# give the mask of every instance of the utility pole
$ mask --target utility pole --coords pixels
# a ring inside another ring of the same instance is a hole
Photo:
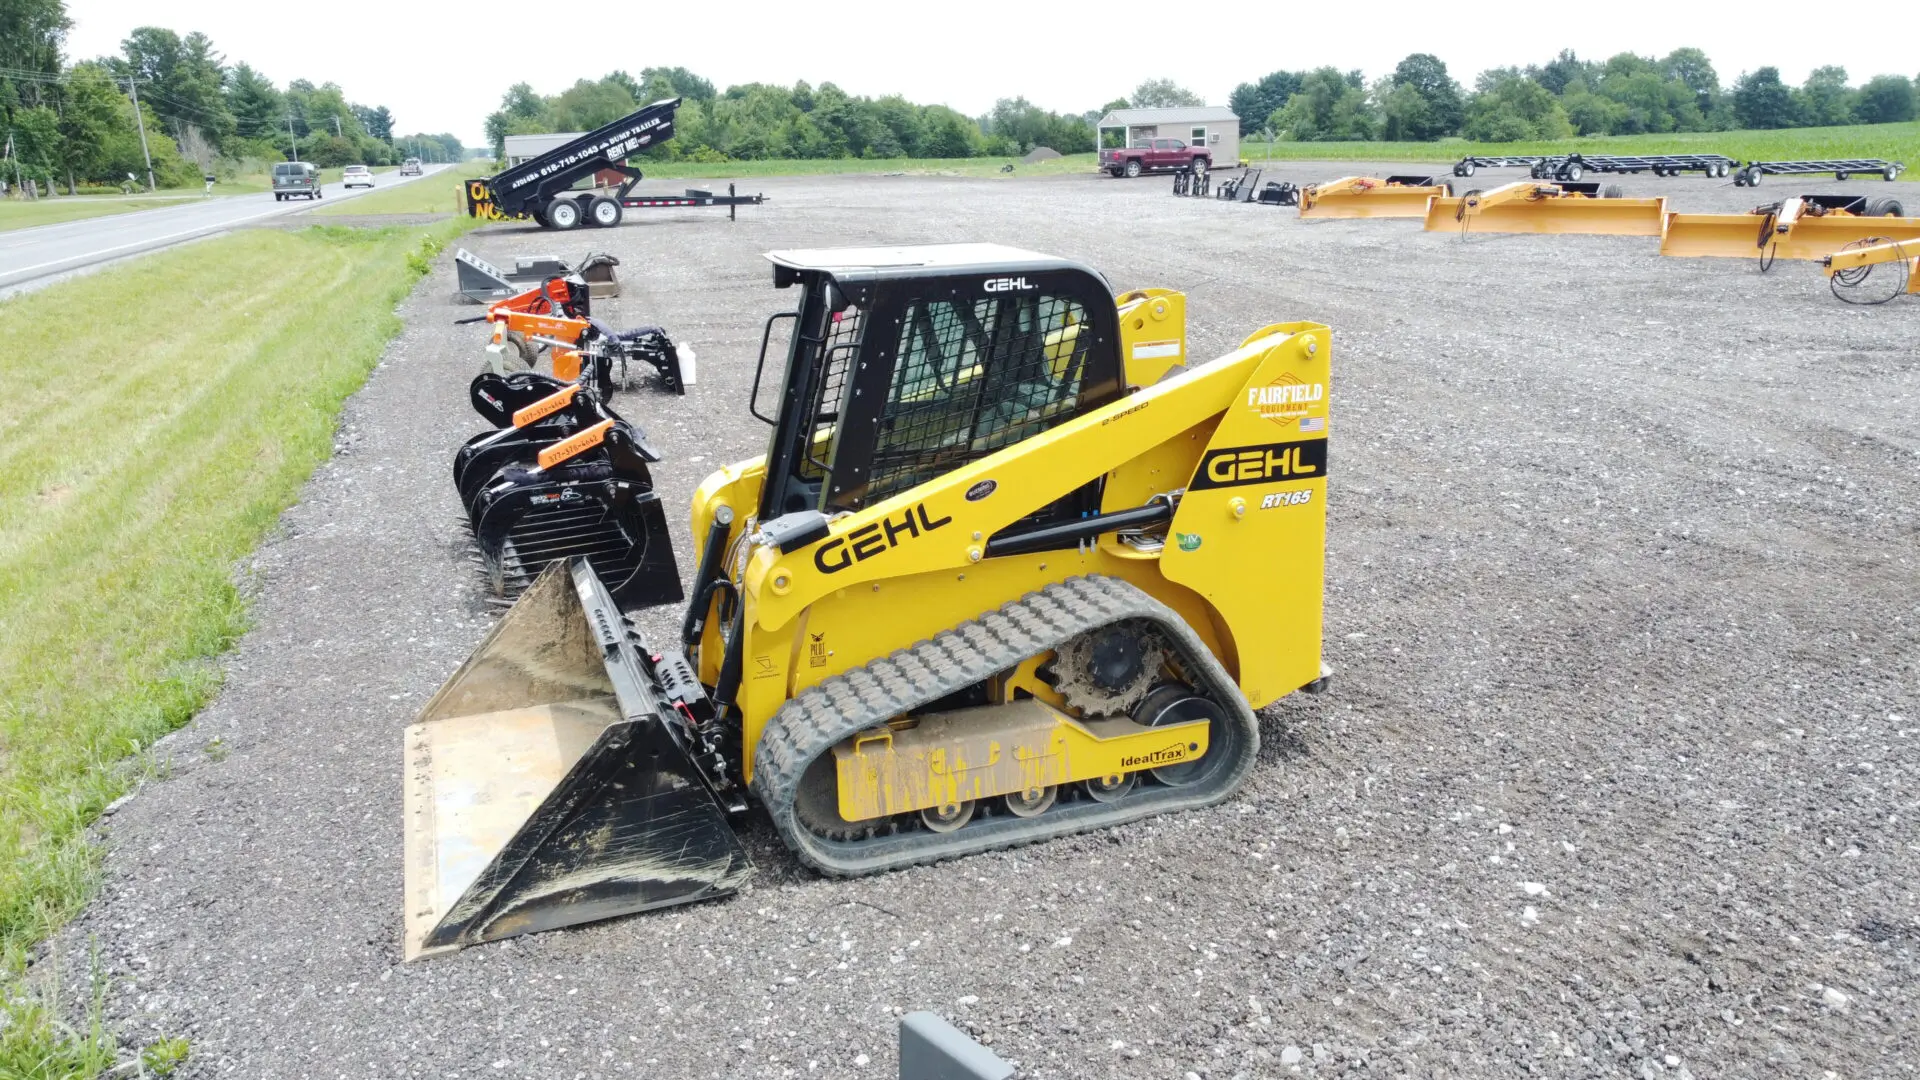
[[[130,93],[138,127],[146,166],[149,192],[153,192],[156,186],[146,134],[144,128],[144,122],[137,96],[137,79],[131,75],[128,80]]]
[[[293,119],[289,112],[287,119],[291,149],[291,156],[290,160],[295,161],[299,160],[297,149],[297,139],[294,132]]]
[[[336,113],[333,117],[333,122],[336,129],[336,137],[343,137],[342,134],[340,120],[339,116]]]

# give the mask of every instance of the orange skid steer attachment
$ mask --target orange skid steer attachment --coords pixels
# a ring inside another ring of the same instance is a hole
[[[1429,199],[1449,195],[1450,187],[1443,183],[1435,184],[1432,177],[1392,176],[1386,178],[1364,177],[1346,177],[1301,189],[1299,203],[1301,218],[1418,218],[1424,213]]]
[[[1662,255],[1689,257],[1758,258],[1769,265],[1773,259],[1822,260],[1850,246],[1877,239],[1890,242],[1920,240],[1920,218],[1875,215],[1873,201],[1854,196],[1800,196],[1742,214],[1667,214],[1661,247]]]
[[[1431,231],[1648,236],[1661,236],[1665,214],[1665,199],[1630,199],[1603,195],[1599,184],[1555,183],[1523,181],[1481,192],[1469,192],[1459,197],[1435,197],[1425,209],[1424,230]]]

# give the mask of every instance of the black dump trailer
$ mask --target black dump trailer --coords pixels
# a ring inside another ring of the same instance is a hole
[[[487,178],[468,180],[465,196],[468,215],[489,220],[530,218],[546,228],[569,230],[584,223],[600,227],[617,226],[628,208],[727,206],[731,217],[736,206],[762,204],[764,195],[736,195],[731,187],[726,195],[691,189],[680,195],[636,195],[631,190],[643,177],[641,170],[626,165],[627,158],[671,138],[680,97],[654,102],[624,117]],[[611,196],[597,189],[574,190],[576,184],[602,170],[614,170],[627,178]]]

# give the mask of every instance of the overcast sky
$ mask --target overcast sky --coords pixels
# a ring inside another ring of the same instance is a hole
[[[1217,0],[1059,4],[989,0],[797,3],[628,0],[550,4],[490,1],[325,3],[308,15],[271,0],[70,0],[69,57],[82,60],[115,51],[128,30],[146,24],[209,34],[230,63],[245,60],[281,85],[294,78],[338,82],[350,101],[391,108],[398,133],[451,131],[469,145],[481,144],[483,119],[516,80],[547,94],[618,68],[636,74],[647,66],[685,66],[715,83],[831,81],[854,95],[898,94],[980,116],[997,97],[1021,95],[1053,111],[1083,112],[1125,95],[1143,77],[1169,77],[1218,105],[1235,85],[1273,71],[1330,65],[1379,77],[1411,51],[1436,53],[1464,86],[1483,68],[1544,62],[1564,47],[1594,59],[1625,51],[1657,56],[1686,45],[1706,50],[1725,85],[1746,70],[1771,64],[1796,85],[1817,65],[1843,64],[1856,84],[1877,73],[1916,74],[1919,19],[1910,5],[1811,7],[1804,4],[1618,0],[1513,4],[1383,0],[1353,5]],[[585,15],[592,28],[569,34],[564,15]]]

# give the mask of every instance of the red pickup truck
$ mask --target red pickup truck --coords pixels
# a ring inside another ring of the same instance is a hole
[[[1144,171],[1185,169],[1196,162],[1207,168],[1211,168],[1211,152],[1206,146],[1190,146],[1178,138],[1157,138],[1150,140],[1142,140],[1125,149],[1107,149],[1100,152],[1099,167],[1114,177],[1137,177]]]

